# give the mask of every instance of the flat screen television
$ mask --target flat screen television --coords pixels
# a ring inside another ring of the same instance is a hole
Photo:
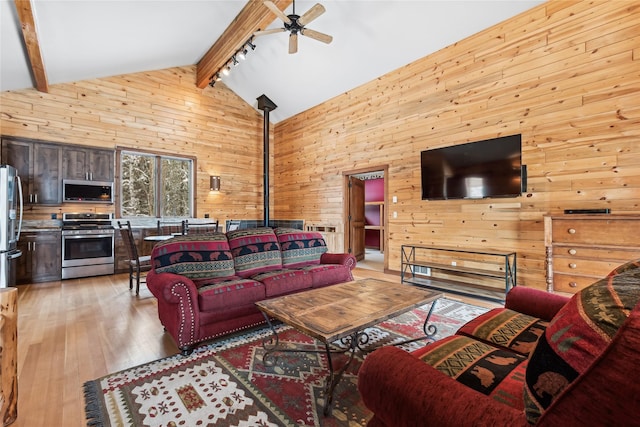
[[[421,152],[421,166],[422,200],[468,199],[477,199],[499,197],[515,197],[520,196],[522,192],[526,192],[526,169],[521,162],[521,134],[513,135],[441,148],[426,150]]]

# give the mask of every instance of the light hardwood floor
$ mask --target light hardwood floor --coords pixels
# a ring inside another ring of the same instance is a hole
[[[157,317],[156,300],[143,284],[138,298],[128,287],[128,278],[126,274],[18,286],[18,418],[13,427],[73,427],[86,425],[82,385],[86,381],[177,353],[177,349],[171,338],[165,333]],[[356,269],[353,274],[358,278],[373,277],[393,281],[400,280],[397,276],[370,270]],[[497,305],[485,301],[452,296],[473,304],[492,307]]]

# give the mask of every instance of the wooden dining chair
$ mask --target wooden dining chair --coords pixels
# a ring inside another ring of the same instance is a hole
[[[136,284],[136,295],[139,295],[140,284],[141,280],[141,274],[143,271],[147,271],[151,269],[151,256],[139,256],[135,241],[131,227],[130,220],[123,224],[119,221],[117,221],[121,237],[128,253],[129,281],[130,289],[133,289],[133,279],[135,274]]]
[[[188,220],[183,220],[183,234],[188,235],[207,235],[217,233],[219,229],[219,221],[203,222],[193,223],[189,224]]]
[[[183,222],[171,221],[167,221],[157,220],[157,231],[158,235],[173,235],[186,234],[183,226]]]

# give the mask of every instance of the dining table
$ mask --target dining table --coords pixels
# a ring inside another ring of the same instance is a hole
[[[156,242],[165,241],[182,234],[172,234],[170,235],[153,235],[145,236],[143,240],[148,241]]]

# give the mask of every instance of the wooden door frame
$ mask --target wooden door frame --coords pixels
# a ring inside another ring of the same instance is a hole
[[[366,173],[383,172],[384,182],[384,245],[385,249],[383,253],[384,265],[384,272],[388,269],[388,210],[389,209],[388,202],[388,172],[389,164],[386,164],[344,171],[342,172],[343,178],[343,208],[344,252],[348,251],[350,247],[350,234],[348,217],[350,209],[349,208],[349,180],[351,176]]]

